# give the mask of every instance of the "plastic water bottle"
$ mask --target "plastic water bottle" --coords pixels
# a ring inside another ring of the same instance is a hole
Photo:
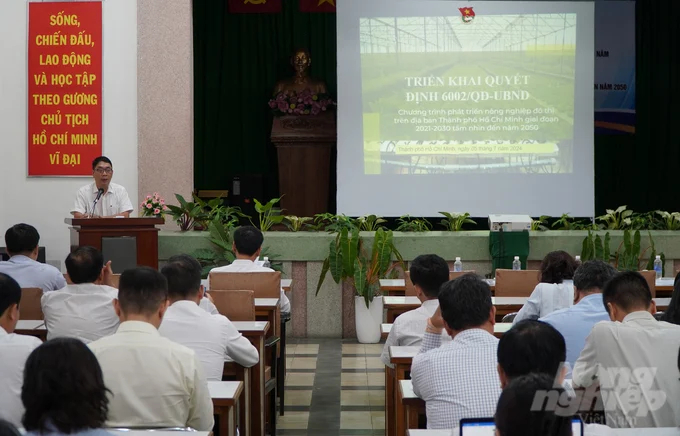
[[[576,254],[575,259],[576,264],[580,266],[582,262],[581,261],[581,256]]]
[[[521,264],[520,257],[518,256],[514,256],[514,259],[512,265],[512,269],[515,270],[521,270]]]
[[[662,274],[663,270],[662,261],[660,255],[657,255],[654,262],[654,270],[656,273],[656,278],[657,280],[662,278]]]
[[[270,268],[271,268],[271,264],[268,257],[264,257],[263,266],[263,267]]]
[[[456,257],[455,259],[454,268],[454,272],[462,272],[463,270],[461,259],[460,257]]]

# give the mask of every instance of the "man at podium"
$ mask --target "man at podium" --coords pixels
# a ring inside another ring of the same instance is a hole
[[[133,209],[126,189],[120,185],[111,182],[113,171],[111,160],[104,156],[99,156],[93,160],[92,166],[94,182],[82,187],[78,190],[74,207],[71,212],[75,218],[110,218],[118,216],[122,216],[128,218]]]

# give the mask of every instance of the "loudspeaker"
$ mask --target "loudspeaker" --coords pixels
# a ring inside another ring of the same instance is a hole
[[[250,216],[257,216],[254,206],[253,198],[257,198],[260,202],[265,203],[270,199],[265,197],[264,190],[263,178],[261,174],[241,174],[233,177],[229,200],[230,205],[240,207],[243,213]]]

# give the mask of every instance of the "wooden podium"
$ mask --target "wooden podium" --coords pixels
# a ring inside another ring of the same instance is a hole
[[[158,269],[158,229],[156,225],[164,224],[164,218],[143,217],[145,218],[107,218],[81,219],[67,218],[64,222],[69,225],[71,251],[80,246],[92,246],[102,251],[102,238],[109,237],[135,237],[136,241],[137,262],[138,266],[146,266]]]
[[[335,112],[323,112],[315,116],[286,116],[274,118],[270,140],[275,144],[278,156],[279,190],[282,196],[281,207],[285,210],[285,214],[312,218],[315,214],[328,212],[328,200],[331,152],[337,141]]]

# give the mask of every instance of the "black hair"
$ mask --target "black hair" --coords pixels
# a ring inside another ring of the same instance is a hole
[[[677,274],[675,279],[672,296],[668,307],[665,312],[661,318],[662,321],[665,321],[673,324],[680,325],[680,273]],[[680,367],[680,360],[679,362],[679,369]]]
[[[5,234],[5,239],[6,249],[9,255],[31,252],[37,247],[38,247],[40,236],[36,228],[27,224],[21,223],[13,226],[8,229]]]
[[[639,309],[648,308],[652,301],[652,296],[647,282],[641,274],[635,271],[618,272],[605,286],[603,290],[603,302],[609,313],[608,303],[615,304],[625,311],[630,311],[634,309]]]
[[[496,429],[501,436],[572,436],[572,416],[566,416],[566,413],[560,413],[560,409],[569,404],[560,404],[568,399],[563,388],[554,386],[553,378],[544,374],[531,373],[513,379],[502,392],[498,402],[495,418]]]
[[[498,363],[509,379],[534,372],[556,377],[563,363],[566,359],[566,345],[562,334],[549,324],[534,320],[525,320],[517,323],[501,337],[498,345],[497,354]]]
[[[573,277],[575,289],[579,291],[591,292],[594,291],[601,292],[605,285],[617,272],[615,268],[610,264],[600,260],[589,260],[580,265],[576,270]]]
[[[109,402],[101,368],[95,356],[86,344],[75,338],[56,338],[42,344],[30,354],[25,364],[21,399],[26,410],[22,422],[27,431],[47,434],[55,431],[54,426],[58,433],[69,434],[89,429],[103,428],[107,419]]]
[[[234,232],[233,239],[236,250],[240,255],[252,256],[260,249],[264,240],[262,232],[258,229],[252,226],[243,226],[238,228]]]
[[[483,325],[489,318],[492,307],[491,291],[488,284],[475,274],[469,273],[443,284],[440,290],[438,298],[440,305],[442,316],[450,329],[458,331]]]
[[[186,254],[181,254],[170,257],[167,264],[162,268],[161,272],[167,280],[168,286],[168,295],[172,298],[178,298],[185,299],[196,294],[200,288],[201,282],[202,268],[199,262],[194,258]]]
[[[0,420],[0,436],[21,436],[21,434],[15,426],[11,423],[5,420],[1,419]]]
[[[92,170],[94,171],[97,165],[102,162],[108,163],[112,168],[112,163],[110,159],[108,157],[104,156],[97,156],[92,162]]]
[[[573,279],[575,271],[578,265],[574,259],[569,253],[559,250],[561,251],[554,251],[547,254],[542,261],[540,269],[540,281],[543,283],[561,283],[565,280],[569,280]]]
[[[410,279],[413,284],[419,286],[428,298],[437,298],[439,293],[440,287],[449,280],[449,267],[445,260],[439,256],[434,254],[418,255],[411,263],[409,270]]]
[[[0,317],[9,308],[14,304],[19,305],[21,298],[21,287],[12,277],[4,273],[0,273]]]
[[[68,255],[65,261],[65,265],[70,279],[74,284],[91,283],[97,281],[101,274],[104,266],[104,261],[102,253],[92,246],[82,246],[77,248]]]
[[[119,285],[118,298],[122,312],[126,314],[135,314],[150,315],[159,310],[168,298],[168,286],[166,278],[158,271],[148,267],[137,267],[137,268],[125,270],[120,276]]]

